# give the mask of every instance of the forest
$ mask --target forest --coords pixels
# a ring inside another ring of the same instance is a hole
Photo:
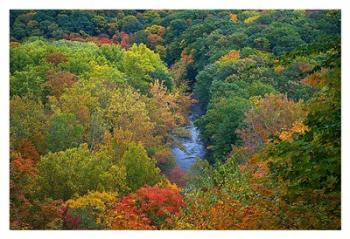
[[[10,10],[10,147],[9,151],[10,183],[10,228],[14,230],[248,230],[341,229],[341,14],[339,10]],[[187,127],[192,122],[206,153],[194,158],[190,168],[184,169],[174,153],[175,148],[187,154],[185,141],[193,137]],[[198,107],[199,114],[192,120],[193,106]]]

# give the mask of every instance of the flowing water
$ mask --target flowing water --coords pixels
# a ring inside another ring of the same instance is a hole
[[[194,125],[194,121],[201,115],[201,111],[198,104],[192,104],[188,118],[189,123],[184,127],[190,132],[190,137],[177,137],[177,140],[181,143],[183,147],[179,147],[174,145],[172,149],[172,152],[176,160],[177,164],[182,170],[187,171],[189,170],[196,160],[196,158],[203,158],[205,155],[205,148],[199,137],[199,129]]]

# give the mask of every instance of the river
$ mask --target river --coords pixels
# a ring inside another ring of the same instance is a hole
[[[190,132],[190,137],[177,137],[177,140],[182,144],[183,148],[181,148],[175,145],[172,148],[172,152],[176,160],[178,166],[184,171],[188,171],[192,166],[198,157],[203,159],[205,155],[205,148],[199,136],[200,132],[198,128],[194,125],[194,121],[201,115],[201,110],[199,104],[193,104],[190,109],[188,116],[188,124],[184,127]]]

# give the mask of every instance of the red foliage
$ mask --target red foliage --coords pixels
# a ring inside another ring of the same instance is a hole
[[[121,41],[120,43],[121,47],[126,48],[128,46],[129,36],[127,33],[123,32],[121,32]]]
[[[37,170],[35,166],[35,161],[29,159],[17,158],[10,161],[10,212],[11,210],[10,225],[11,229],[33,229],[31,228],[40,229],[56,229],[60,228],[60,221],[62,218],[60,211],[63,203],[61,200],[52,200],[48,199],[42,200],[33,200],[30,196],[34,190],[33,185],[34,178],[37,174]]]
[[[120,219],[113,222],[113,228],[121,228],[144,229],[149,229],[153,226],[158,226],[173,215],[178,215],[181,208],[184,204],[183,198],[177,190],[172,188],[163,188],[157,185],[155,186],[145,186],[141,188],[134,193],[132,193],[126,196],[119,202],[115,205],[115,212]]]
[[[20,153],[21,157],[27,159],[31,159],[35,161],[37,161],[38,160],[40,156],[36,148],[32,142],[28,139],[24,139],[20,141],[18,146],[16,149],[16,151]]]
[[[168,177],[171,182],[175,183],[179,186],[185,186],[186,182],[185,178],[186,174],[179,166],[175,166],[177,167],[172,168],[169,173]]]
[[[79,216],[75,216],[71,215],[68,211],[68,206],[66,206],[61,209],[61,214],[64,219],[64,227],[68,229],[79,229],[80,219],[80,217]]]
[[[98,38],[98,42],[100,45],[107,44],[112,44],[112,40],[110,39],[109,39],[108,35],[100,35]]]
[[[35,162],[30,159],[17,158],[10,161],[10,190],[11,206],[16,204],[24,208],[30,204],[26,197],[26,192],[25,188],[31,183],[30,179],[37,175],[37,170],[35,166]]]
[[[44,202],[39,205],[40,206],[41,216],[44,218],[58,218],[62,217],[63,200],[49,200],[45,202]]]
[[[135,200],[139,203],[139,210],[143,213],[147,214],[151,219],[156,219],[164,220],[171,215],[178,214],[182,205],[184,205],[184,201],[178,191],[168,188],[162,188],[156,185],[152,187],[148,186],[139,189],[135,194],[131,196],[132,201]],[[126,198],[122,200],[130,200],[130,199]]]
[[[144,214],[139,212],[136,207],[135,205],[129,205],[131,204],[128,200],[124,200],[120,202],[119,202],[114,205],[114,213],[113,218],[111,221],[110,229],[129,229],[138,230],[151,229],[155,229],[155,227],[151,225],[151,220]]]
[[[112,41],[119,44],[122,48],[127,48],[129,44],[129,35],[127,33],[123,32],[118,32],[112,36]]]
[[[37,171],[35,167],[35,163],[34,161],[30,159],[17,158],[13,160],[12,160],[10,164],[11,172],[13,177],[16,178],[18,175],[18,177],[31,176],[35,176],[37,173]]]
[[[116,34],[115,33],[112,37],[113,44],[114,43],[118,43],[119,42],[118,39],[118,35]]]

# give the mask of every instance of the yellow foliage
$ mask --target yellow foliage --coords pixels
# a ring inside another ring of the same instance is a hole
[[[292,141],[295,134],[302,134],[308,131],[309,130],[308,127],[301,122],[295,122],[291,128],[289,130],[283,131],[280,133],[279,138],[283,141]]]
[[[103,225],[108,225],[110,220],[110,215],[109,215],[111,210],[110,206],[114,204],[117,200],[118,193],[114,192],[89,192],[89,193],[81,197],[75,199],[71,199],[66,202],[68,208],[75,209],[88,209],[93,210],[95,216],[96,224]]]
[[[81,197],[74,199],[70,199],[66,202],[69,208],[81,208],[89,206],[93,207],[99,210],[104,210],[105,208],[105,203],[108,203],[116,201],[118,193],[114,192],[89,192],[89,193]]]
[[[224,63],[226,62],[238,60],[240,57],[240,52],[237,50],[231,50],[230,52],[220,58],[219,61]]]
[[[105,116],[111,126],[115,129],[121,129],[124,131],[128,131],[132,132],[132,140],[136,142],[140,143],[145,146],[151,146],[159,144],[159,138],[154,136],[155,123],[151,121],[147,107],[146,103],[144,102],[143,98],[140,94],[130,87],[127,88],[115,90],[110,100],[110,104],[106,110]]]
[[[310,74],[303,79],[302,82],[305,84],[315,87],[320,87],[324,86],[327,79],[326,78],[326,77],[328,70],[323,68],[322,67],[321,71],[320,71]]]
[[[173,190],[177,192],[180,192],[181,191],[181,187],[180,189],[175,183],[170,182],[167,178],[163,178],[160,182],[155,185],[159,185],[157,186],[164,188],[168,188]]]
[[[261,101],[263,98],[262,96],[252,96],[251,98],[250,96],[250,101],[253,105],[258,106]]]
[[[148,27],[145,29],[145,33],[146,32],[150,34],[156,34],[161,36],[164,35],[165,31],[166,31],[165,27],[164,27],[160,25],[153,25]]]
[[[21,44],[17,42],[10,42],[10,48],[16,48],[21,46]]]
[[[274,70],[274,71],[278,73],[282,73],[285,69],[286,68],[280,65],[279,65],[275,67]]]
[[[252,16],[245,19],[244,22],[246,24],[251,24],[257,20],[260,16],[258,15],[256,16]]]
[[[166,87],[162,83],[157,80],[153,83],[151,83],[149,91],[151,97],[146,98],[148,112],[150,117],[152,121],[156,122],[155,129],[159,135],[165,138],[168,134],[173,129],[186,123],[186,117],[187,111],[191,103],[191,99],[190,96],[187,96],[177,90],[171,92],[167,91]]]

